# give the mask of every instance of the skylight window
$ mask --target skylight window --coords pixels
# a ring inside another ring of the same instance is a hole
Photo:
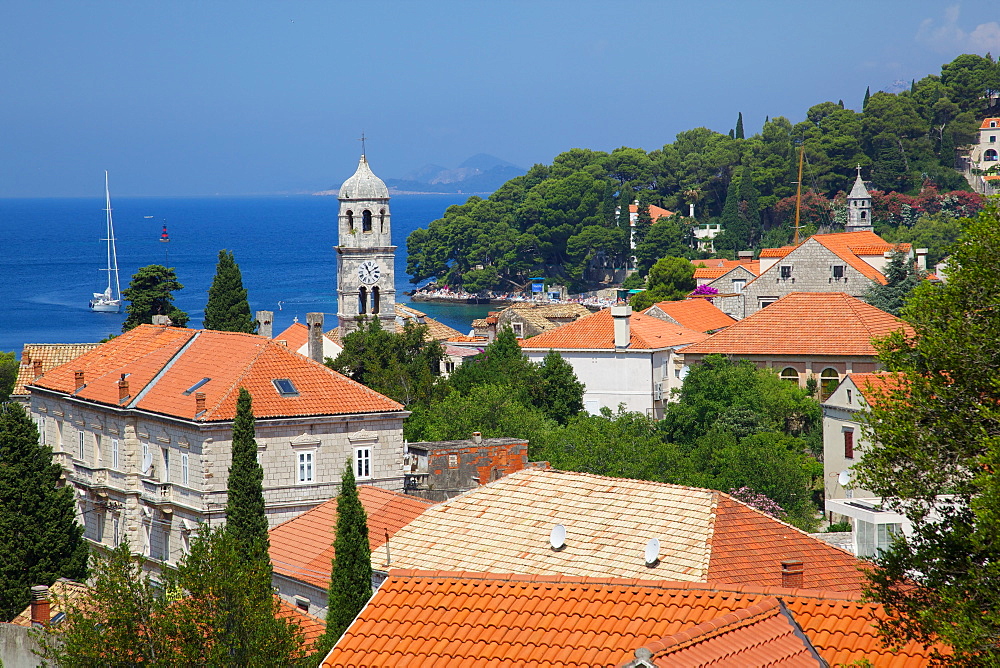
[[[272,382],[281,396],[298,396],[299,392],[290,379],[274,379]]]
[[[183,392],[183,395],[187,396],[193,393],[200,388],[205,384],[211,380],[211,378],[205,377]]]

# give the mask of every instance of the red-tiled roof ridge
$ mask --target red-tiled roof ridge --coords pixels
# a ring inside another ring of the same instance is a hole
[[[521,348],[538,349],[577,349],[582,350],[601,349],[614,349],[614,327],[610,308],[606,308],[556,328],[526,339],[518,340]],[[632,313],[630,317],[630,342],[627,350],[641,349],[645,350],[665,348],[698,342],[707,338],[706,334],[641,313]]]
[[[700,637],[716,633],[723,629],[746,625],[755,621],[759,618],[772,615],[781,609],[779,599],[770,596],[751,605],[722,615],[714,619],[705,621],[683,630],[677,633],[649,643],[645,647],[655,654],[697,641]]]
[[[308,342],[308,327],[305,323],[299,322],[294,322],[278,335],[272,338],[276,341],[285,341],[290,349],[296,351]],[[327,336],[325,332],[323,336]]]
[[[989,123],[991,121],[993,121],[1000,125],[1000,117],[985,117],[979,129],[1000,129],[1000,128],[990,128]]]

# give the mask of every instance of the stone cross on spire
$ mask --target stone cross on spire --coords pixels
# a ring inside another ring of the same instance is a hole
[[[362,132],[362,134],[359,140],[362,144],[362,157],[366,157],[366,149],[365,145],[366,139],[364,132]]]

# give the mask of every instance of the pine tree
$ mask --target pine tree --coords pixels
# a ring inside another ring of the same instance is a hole
[[[643,191],[639,196],[637,209],[637,218],[634,230],[634,244],[637,246],[645,241],[648,235],[653,223],[649,208],[650,204],[650,198],[649,191]]]
[[[328,592],[327,630],[317,644],[318,653],[323,654],[333,647],[371,597],[372,593],[372,578],[371,555],[366,513],[360,501],[352,465],[348,462],[342,475],[340,492],[337,498],[337,518],[331,581]]]
[[[631,230],[630,215],[630,207],[634,200],[635,195],[633,190],[630,186],[626,185],[621,190],[618,200],[618,216],[617,223],[619,228],[627,231]]]
[[[256,327],[252,318],[247,297],[247,291],[243,286],[240,269],[231,251],[220,250],[216,273],[212,284],[208,291],[208,301],[205,308],[203,325],[205,329],[235,332],[254,333]]]
[[[744,139],[744,130],[742,112],[739,112],[738,118],[735,130],[735,139]]]
[[[129,287],[122,292],[122,296],[129,303],[126,309],[127,317],[122,326],[122,331],[126,332],[142,324],[151,324],[153,315],[167,315],[175,326],[185,327],[189,319],[188,314],[173,305],[173,292],[180,290],[184,287],[177,280],[174,269],[158,265],[150,265],[141,268],[133,275]]]
[[[864,98],[862,107],[862,111],[864,111],[867,106],[868,103],[871,95],[870,92],[870,86],[866,88],[866,92]]]
[[[30,587],[36,585],[50,585],[60,577],[81,580],[86,576],[88,552],[81,526],[76,522],[72,487],[59,485],[62,468],[54,462],[51,448],[40,444],[36,427],[21,405],[11,403],[0,406],[0,620],[9,621],[30,602]]]
[[[244,388],[240,388],[232,433],[232,464],[229,470],[228,485],[228,497],[226,509],[226,524],[228,533],[233,536],[248,561],[258,559],[269,562],[268,551],[268,527],[262,489],[263,471],[257,460],[257,448],[251,394]]]

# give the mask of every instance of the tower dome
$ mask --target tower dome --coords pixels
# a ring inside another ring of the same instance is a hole
[[[362,155],[356,172],[344,182],[339,191],[339,200],[358,200],[389,199],[388,189],[382,180],[375,175],[371,170],[364,155]]]

